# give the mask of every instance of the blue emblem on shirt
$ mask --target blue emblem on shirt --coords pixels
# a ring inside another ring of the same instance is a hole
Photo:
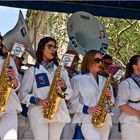
[[[45,87],[46,86],[50,86],[49,80],[47,75],[45,74],[47,73],[40,73],[35,75],[37,86],[37,88]]]

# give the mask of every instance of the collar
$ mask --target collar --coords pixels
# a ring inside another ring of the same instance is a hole
[[[140,87],[140,75],[138,75],[132,74],[131,76],[132,80],[133,78],[135,82],[136,80],[136,82]]]
[[[45,69],[49,70],[47,69],[53,69],[54,67],[54,62],[53,61],[49,62],[43,61],[41,63],[45,68]]]

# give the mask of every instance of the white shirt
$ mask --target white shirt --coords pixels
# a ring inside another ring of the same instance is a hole
[[[136,101],[140,100],[140,89],[138,85],[136,84],[132,78],[127,78],[127,79],[121,82],[118,87],[117,105],[120,106],[126,104],[127,104],[131,107],[135,109],[140,110],[140,103],[131,103],[129,102],[128,104],[128,100],[135,101]],[[134,121],[136,122],[140,122],[140,118],[137,117],[137,116],[126,114],[128,113],[123,112],[122,111],[119,119],[121,123],[126,122]]]
[[[29,107],[28,115],[30,115],[34,117],[39,120],[39,121],[43,123],[48,122],[70,122],[70,119],[67,107],[64,99],[62,99],[58,108],[58,110],[56,114],[56,117],[52,120],[47,120],[43,118],[43,109],[41,106],[35,105],[30,104],[30,98],[33,96],[41,99],[45,99],[47,98],[50,87],[50,85],[48,86],[41,87],[37,87],[37,83],[36,79],[34,75],[36,75],[36,76],[42,73],[46,74],[49,82],[51,84],[54,74],[54,72],[56,68],[56,66],[54,67],[54,71],[51,73],[50,73],[41,65],[40,64],[39,68],[30,67],[26,72],[25,70],[24,76],[23,78],[21,87],[19,91],[19,96],[21,101]],[[73,91],[72,90],[68,75],[66,70],[64,69],[62,69],[61,73],[61,77],[65,80],[67,88],[65,92],[66,93],[67,93],[66,97],[67,101],[71,96]]]
[[[77,112],[74,117],[73,122],[74,123],[82,123],[91,122],[91,118],[92,118],[89,114],[85,114],[83,113],[83,109],[84,105],[89,106],[87,107],[92,107],[96,106],[101,94],[106,80],[107,79],[100,75],[99,76],[99,83],[98,85],[95,79],[91,73],[88,74],[78,75],[72,78],[72,81],[73,95],[71,99],[73,109]],[[112,124],[110,115],[108,115],[107,123]],[[114,100],[113,97],[112,95],[112,100]]]

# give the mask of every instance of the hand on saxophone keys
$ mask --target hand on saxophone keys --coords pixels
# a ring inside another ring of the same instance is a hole
[[[115,106],[115,105],[111,100],[112,94],[111,90],[107,90],[106,95],[107,99],[105,103],[104,104],[105,107],[107,112],[110,113],[112,113],[112,108],[116,107]]]
[[[40,99],[37,104],[38,105],[45,107],[49,107],[51,105],[51,101],[48,99]]]
[[[101,108],[96,106],[94,107],[89,107],[88,110],[88,114],[92,115],[93,116],[99,116],[101,113]]]
[[[6,69],[7,77],[9,77],[11,81],[12,80],[16,79],[15,72],[13,68],[12,67],[9,67]]]
[[[107,100],[111,100],[112,94],[111,90],[107,90],[106,95],[106,97],[109,99]]]
[[[63,78],[58,78],[56,81],[56,85],[58,88],[62,88],[66,87],[66,84]]]
[[[14,69],[12,68],[14,67],[9,66],[6,70],[6,75],[10,84],[13,89],[14,87],[14,89],[18,87],[18,80],[16,78],[16,74]]]

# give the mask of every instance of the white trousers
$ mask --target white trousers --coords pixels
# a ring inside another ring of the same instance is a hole
[[[121,130],[122,140],[139,140],[140,138],[140,123],[138,122],[131,122],[127,123],[121,124]]]
[[[86,140],[108,140],[109,133],[110,131],[110,126],[109,125],[105,125],[101,128],[96,128],[90,123],[83,123],[81,127],[81,130],[83,135],[85,139]]]
[[[117,139],[115,140],[119,139],[117,140],[121,139],[121,134],[118,130],[118,125],[119,121],[120,111],[116,106],[112,111],[113,111],[112,121],[113,123],[110,133],[109,139]]]
[[[28,117],[30,118],[29,119],[31,127],[33,134],[34,140],[59,140],[63,129],[65,124],[66,123],[42,123],[37,120],[33,118]]]
[[[65,139],[71,140],[73,138],[75,130],[76,124],[77,123],[73,123],[71,122],[70,123],[66,123],[63,129],[61,136],[61,140],[67,140]],[[71,121],[73,119],[74,114],[70,114]]]
[[[62,132],[61,137],[62,140],[67,140],[65,139],[71,140],[73,138],[75,130],[76,124],[74,123],[66,123],[66,124]]]
[[[16,111],[10,111],[12,112],[8,112],[1,114],[0,119],[0,138],[3,140],[17,140],[17,115]]]
[[[28,117],[24,117],[22,114],[18,114],[18,139],[27,139],[32,140],[33,139],[33,135],[31,129]]]

